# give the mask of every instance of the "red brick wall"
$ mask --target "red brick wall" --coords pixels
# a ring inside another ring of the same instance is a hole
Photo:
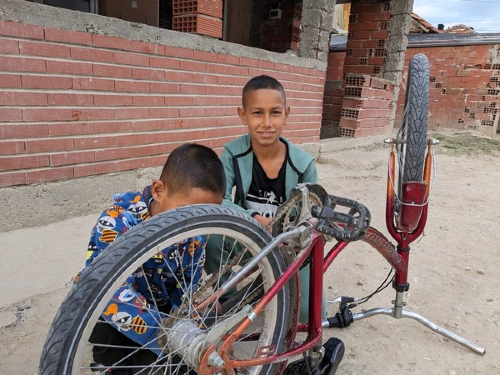
[[[328,60],[324,96],[323,109],[322,128],[321,137],[324,138],[339,137],[339,125],[343,99],[343,69],[345,57],[345,52],[338,52],[334,53],[330,52],[328,55]]]
[[[346,55],[344,66],[344,74],[366,74],[380,77],[380,75],[385,59],[385,45],[388,34],[389,21],[391,17],[389,0],[361,0],[351,4],[351,14],[349,18],[349,30],[347,38]]]
[[[430,67],[430,81],[429,128],[436,128],[441,127],[459,129],[475,129],[490,133],[497,116],[499,116],[500,100],[500,45],[478,45],[413,48],[407,49],[403,82],[398,100],[398,107],[395,125],[400,126],[405,96],[408,62],[416,53],[422,53],[428,56]]]
[[[217,38],[222,38],[222,34],[223,24],[222,20],[223,14],[223,4],[222,0],[172,0],[173,16],[173,30],[184,32],[201,34]]]
[[[341,109],[341,116],[339,126],[340,137],[353,137],[358,138],[367,136],[388,134],[388,121],[390,114],[390,104],[393,98],[393,84],[389,81],[376,77],[365,75],[348,74],[345,79],[345,84]]]
[[[293,65],[141,42],[103,35],[59,30],[9,22],[0,22],[0,186],[23,185],[162,165],[170,151],[180,144],[191,141],[201,142],[219,151],[226,142],[245,132],[236,113],[239,104],[242,86],[252,77],[260,74],[269,74],[280,80],[287,90],[288,102],[292,110],[284,135],[296,143],[309,143],[318,141],[321,121],[325,72]]]
[[[295,4],[285,4],[278,6],[281,13],[280,18],[271,19],[267,19],[262,29],[260,47],[269,50],[277,52],[285,52],[288,50],[297,50],[300,42],[300,27],[302,12],[302,4],[299,3]]]
[[[321,136],[325,138],[342,136],[349,137],[357,137],[370,135],[385,134],[387,130],[388,116],[385,125],[381,124],[382,120],[378,117],[370,122],[375,125],[369,130],[365,125],[361,131],[351,124],[352,118],[342,116],[342,111],[346,84],[345,79],[347,75],[356,74],[360,78],[364,76],[381,77],[382,70],[385,60],[386,50],[385,45],[388,34],[389,21],[391,16],[390,0],[361,0],[352,3],[349,19],[349,29],[345,52],[329,52],[326,83],[325,88],[324,111]],[[379,108],[385,112],[387,107],[384,99],[383,107]],[[346,104],[350,105],[351,101],[347,100]],[[387,96],[385,91],[382,96]]]

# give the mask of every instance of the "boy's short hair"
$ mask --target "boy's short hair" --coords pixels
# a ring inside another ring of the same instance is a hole
[[[283,87],[279,81],[272,77],[265,75],[260,75],[249,80],[244,87],[242,93],[242,105],[245,109],[246,103],[246,99],[249,92],[261,89],[271,89],[279,91],[282,95],[285,106],[286,104],[286,96],[285,91]]]
[[[178,147],[172,151],[167,160],[160,175],[160,179],[168,188],[169,194],[181,191],[187,193],[194,188],[198,188],[212,192],[224,196],[226,187],[226,182],[224,170],[222,163],[216,153],[212,149],[199,144],[189,143]]]

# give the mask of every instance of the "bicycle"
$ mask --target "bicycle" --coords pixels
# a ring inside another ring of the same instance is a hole
[[[84,270],[60,308],[49,331],[40,362],[40,374],[116,373],[121,370],[139,374],[281,374],[333,374],[341,361],[344,348],[339,339],[322,344],[322,330],[331,327],[347,327],[354,321],[379,314],[415,319],[429,328],[481,354],[485,349],[431,322],[419,315],[404,310],[403,293],[408,289],[407,270],[410,243],[419,237],[425,227],[429,197],[431,193],[433,161],[432,155],[433,141],[427,140],[428,64],[425,55],[417,55],[411,62],[405,109],[405,119],[396,138],[387,140],[390,146],[387,192],[386,219],[389,232],[397,243],[396,247],[381,233],[370,226],[370,212],[364,205],[353,200],[329,195],[320,185],[302,184],[293,189],[288,200],[278,210],[271,226],[274,237],[256,221],[244,214],[221,206],[199,205],[179,208],[153,217],[121,237]],[[322,302],[323,276],[338,255],[352,242],[362,240],[377,250],[395,271],[392,284],[397,294],[392,308],[380,308],[354,314],[350,311],[353,298],[339,297],[340,309],[334,317],[322,320]],[[161,261],[163,249],[173,249],[193,238],[204,238],[207,244],[224,254],[218,266],[212,270],[204,269],[201,285],[190,285],[188,280],[177,280],[185,286],[183,303],[175,309],[164,311],[154,300],[141,297],[127,281],[128,277],[139,270],[148,259],[155,257]],[[91,351],[100,349],[101,343],[89,343],[94,327],[101,325],[112,326],[123,333],[130,332],[147,338],[140,343],[123,346],[124,356],[112,364],[93,363]],[[310,265],[309,316],[307,323],[298,323],[299,298],[298,271],[306,264]],[[120,306],[132,307],[150,315],[148,322],[120,312]],[[146,363],[129,364],[128,360],[143,349],[154,357]],[[324,256],[325,242],[338,240]],[[290,360],[301,355],[304,359],[287,364]],[[297,333],[304,333],[306,338],[299,341]]]

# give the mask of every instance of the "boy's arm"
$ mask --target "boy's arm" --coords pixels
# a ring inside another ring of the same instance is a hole
[[[184,295],[189,295],[197,290],[202,276],[203,267],[206,259],[205,252],[205,247],[206,243],[203,237],[198,236],[186,242],[182,246],[181,264],[182,274],[178,276],[178,282],[175,287],[175,289],[170,292],[170,299],[173,309],[177,309]]]
[[[149,304],[144,297],[135,290],[134,286],[134,276],[130,276],[127,280],[117,291],[113,296],[101,315],[101,318],[108,322],[114,328],[119,332],[135,342],[150,349],[157,354],[161,354],[160,346],[157,341],[158,333],[158,322],[162,318],[155,306]]]
[[[203,267],[205,262],[205,241],[202,236],[198,236],[193,238],[184,245],[185,246],[183,256],[182,258],[184,273],[183,277],[184,283],[188,283],[190,285],[183,285],[183,289],[186,290],[189,286],[194,284],[198,284],[201,278],[202,274]]]
[[[85,263],[85,267],[88,267],[95,258],[98,255],[119,237],[123,234],[128,231],[129,227],[131,227],[126,216],[118,212],[115,209],[111,208],[102,212],[92,230],[87,250],[87,254]]]
[[[313,159],[304,172],[303,177],[303,182],[306,183],[318,183],[318,174],[316,164],[314,159]]]
[[[222,162],[224,169],[226,177],[226,190],[222,204],[222,205],[239,211],[244,212],[250,215],[254,214],[254,211],[245,209],[237,204],[233,202],[232,194],[233,188],[237,186],[236,173],[234,169],[233,160],[233,156],[229,150],[225,146],[222,153],[220,158]]]
[[[89,241],[85,263],[85,267],[88,267],[98,254],[99,254],[115,240],[109,242],[103,242],[99,240],[102,235],[98,230],[101,220],[104,220],[106,216],[106,212],[105,210],[98,218],[96,223],[92,229],[91,234]]]

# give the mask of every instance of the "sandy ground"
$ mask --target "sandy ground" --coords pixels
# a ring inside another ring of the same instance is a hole
[[[382,315],[356,321],[348,328],[325,330],[325,336],[337,336],[345,342],[346,352],[337,374],[500,374],[500,251],[500,209],[498,184],[500,180],[500,154],[467,156],[446,154],[443,149],[437,153],[437,176],[429,211],[428,223],[423,237],[412,245],[409,276],[410,290],[405,294],[406,310],[420,314],[431,321],[486,348],[486,354],[482,356],[432,331],[412,319],[397,319]],[[58,307],[68,290],[65,285],[83,264],[87,238],[96,215],[88,215],[43,227],[0,233],[0,241],[4,258],[0,264],[1,284],[0,315],[0,374],[35,374],[47,330]],[[371,208],[372,226],[386,233],[384,218],[387,150],[380,143],[323,155],[319,164],[320,182],[329,193],[359,200]],[[340,295],[362,297],[372,292],[382,282],[390,269],[380,254],[361,242],[349,245],[337,259],[327,273],[325,289],[330,300]],[[390,307],[396,293],[389,287],[353,312],[380,307]],[[328,310],[334,315],[337,306],[332,304]]]

